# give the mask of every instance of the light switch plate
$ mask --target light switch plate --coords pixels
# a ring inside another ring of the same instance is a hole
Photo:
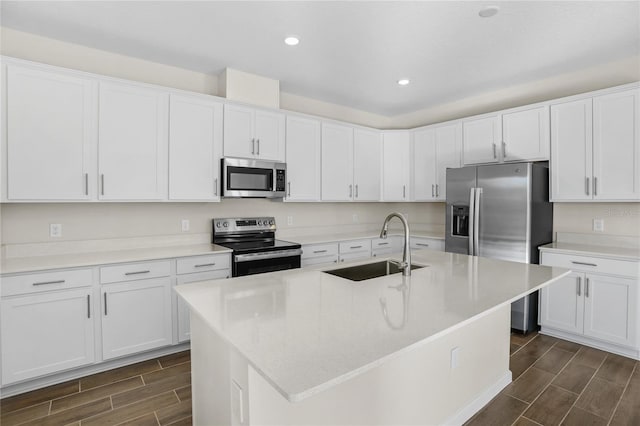
[[[292,224],[293,226],[293,216],[287,216],[287,225],[291,226]]]
[[[184,232],[189,231],[190,227],[190,221],[187,219],[182,219],[181,222],[181,230]]]
[[[593,222],[593,231],[598,232],[603,232],[604,230],[604,220],[602,219],[594,219]]]

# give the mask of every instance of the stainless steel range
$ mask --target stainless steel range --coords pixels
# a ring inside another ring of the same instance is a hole
[[[302,251],[300,244],[275,239],[276,226],[274,217],[255,217],[253,218],[218,218],[212,220],[213,234],[213,243],[232,249],[232,276],[235,277],[296,268],[300,268]]]

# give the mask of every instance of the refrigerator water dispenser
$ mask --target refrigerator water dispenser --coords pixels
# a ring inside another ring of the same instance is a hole
[[[456,236],[460,236],[469,237],[469,206],[460,206],[452,205],[452,235]]]

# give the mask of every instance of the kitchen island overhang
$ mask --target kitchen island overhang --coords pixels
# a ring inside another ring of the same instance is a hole
[[[568,274],[569,270],[424,250],[414,254],[414,263],[428,266],[413,271],[411,278],[398,274],[357,282],[333,276],[316,269],[295,270],[180,286],[176,290],[192,309],[192,355],[194,424],[329,423],[461,423],[511,381],[508,365],[509,345],[509,303]],[[365,409],[367,394],[376,396],[376,404]],[[339,401],[350,401],[342,410],[329,409]]]

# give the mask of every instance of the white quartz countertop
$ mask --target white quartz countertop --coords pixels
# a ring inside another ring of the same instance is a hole
[[[180,245],[163,247],[141,248],[113,251],[104,251],[80,253],[2,259],[0,266],[1,274],[6,274],[41,271],[45,270],[78,267],[84,267],[115,263],[132,262],[212,254],[228,253],[232,251],[224,247],[212,244],[197,244],[193,245]]]
[[[567,269],[509,262],[429,250],[413,253],[413,263],[429,266],[412,271],[411,278],[398,274],[356,282],[321,272],[335,267],[298,269],[229,279],[188,284],[176,287],[177,292],[210,327],[245,357],[251,365],[289,401],[298,401],[362,373],[403,352],[432,340],[550,283],[569,273]],[[345,264],[340,267],[378,261],[378,259]]]
[[[352,240],[378,238],[381,231],[375,231],[347,232],[343,233],[295,236],[288,236],[283,239],[295,242],[303,245],[308,244],[312,244],[347,241]],[[444,236],[442,234],[425,231],[411,231],[411,236],[444,240]],[[390,230],[388,235],[403,235],[402,231],[394,231]]]
[[[595,256],[621,260],[636,261],[640,261],[640,247],[624,247],[568,242],[554,242],[539,247],[540,251],[547,252],[551,252],[574,255]]]

